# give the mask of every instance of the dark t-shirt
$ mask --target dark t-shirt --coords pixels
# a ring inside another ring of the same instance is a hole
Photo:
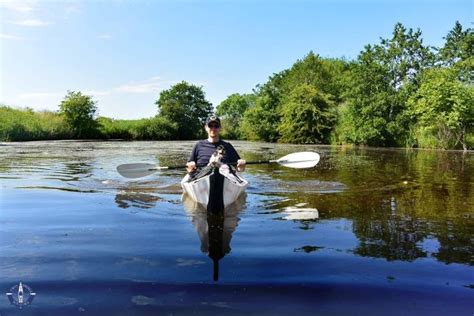
[[[220,140],[216,143],[212,143],[205,139],[197,142],[194,146],[191,154],[188,161],[194,161],[197,166],[204,166],[208,164],[210,158],[217,148],[220,145],[224,146],[225,153],[221,162],[226,163],[236,163],[240,158],[240,157],[234,148],[230,143]]]

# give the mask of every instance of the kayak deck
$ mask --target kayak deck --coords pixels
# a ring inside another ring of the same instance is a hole
[[[222,211],[228,206],[235,202],[248,186],[248,181],[236,174],[236,172],[226,165],[223,165],[219,168],[209,166],[205,168],[195,176],[188,174],[181,180],[181,185],[185,193],[187,193],[193,200],[207,208],[207,210],[215,212]]]

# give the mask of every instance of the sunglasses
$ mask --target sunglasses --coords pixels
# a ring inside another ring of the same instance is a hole
[[[209,124],[208,127],[211,128],[216,128],[216,129],[220,128],[220,125],[216,124]]]

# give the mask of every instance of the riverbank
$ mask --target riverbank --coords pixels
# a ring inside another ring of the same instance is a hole
[[[19,141],[37,141],[60,140],[79,140],[74,137],[74,132],[66,122],[62,116],[55,112],[46,111],[36,112],[30,109],[23,110],[19,109],[15,109],[5,106],[0,106],[0,141],[6,142]],[[86,134],[91,136],[83,140],[97,141],[116,140],[123,140],[127,141],[132,140],[177,140],[174,129],[168,127],[169,123],[165,122],[161,117],[150,118],[134,120],[117,120],[104,117],[100,117],[96,119],[96,128]],[[471,150],[474,149],[474,132],[466,136],[467,149]],[[437,143],[433,143],[432,146],[423,147],[429,149],[462,149],[461,144],[457,144],[457,148],[439,148]],[[337,145],[354,146],[356,144],[342,144],[338,143],[332,145]]]

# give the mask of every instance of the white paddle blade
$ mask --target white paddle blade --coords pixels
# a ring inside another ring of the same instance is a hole
[[[157,169],[156,165],[147,163],[133,163],[131,164],[123,164],[118,166],[117,169],[118,173],[124,177],[129,178],[138,178],[147,176],[152,174],[156,172],[158,170]]]
[[[315,152],[296,152],[298,153],[293,153],[285,156],[277,160],[277,163],[283,166],[293,168],[301,169],[314,167],[320,160],[320,155]]]

